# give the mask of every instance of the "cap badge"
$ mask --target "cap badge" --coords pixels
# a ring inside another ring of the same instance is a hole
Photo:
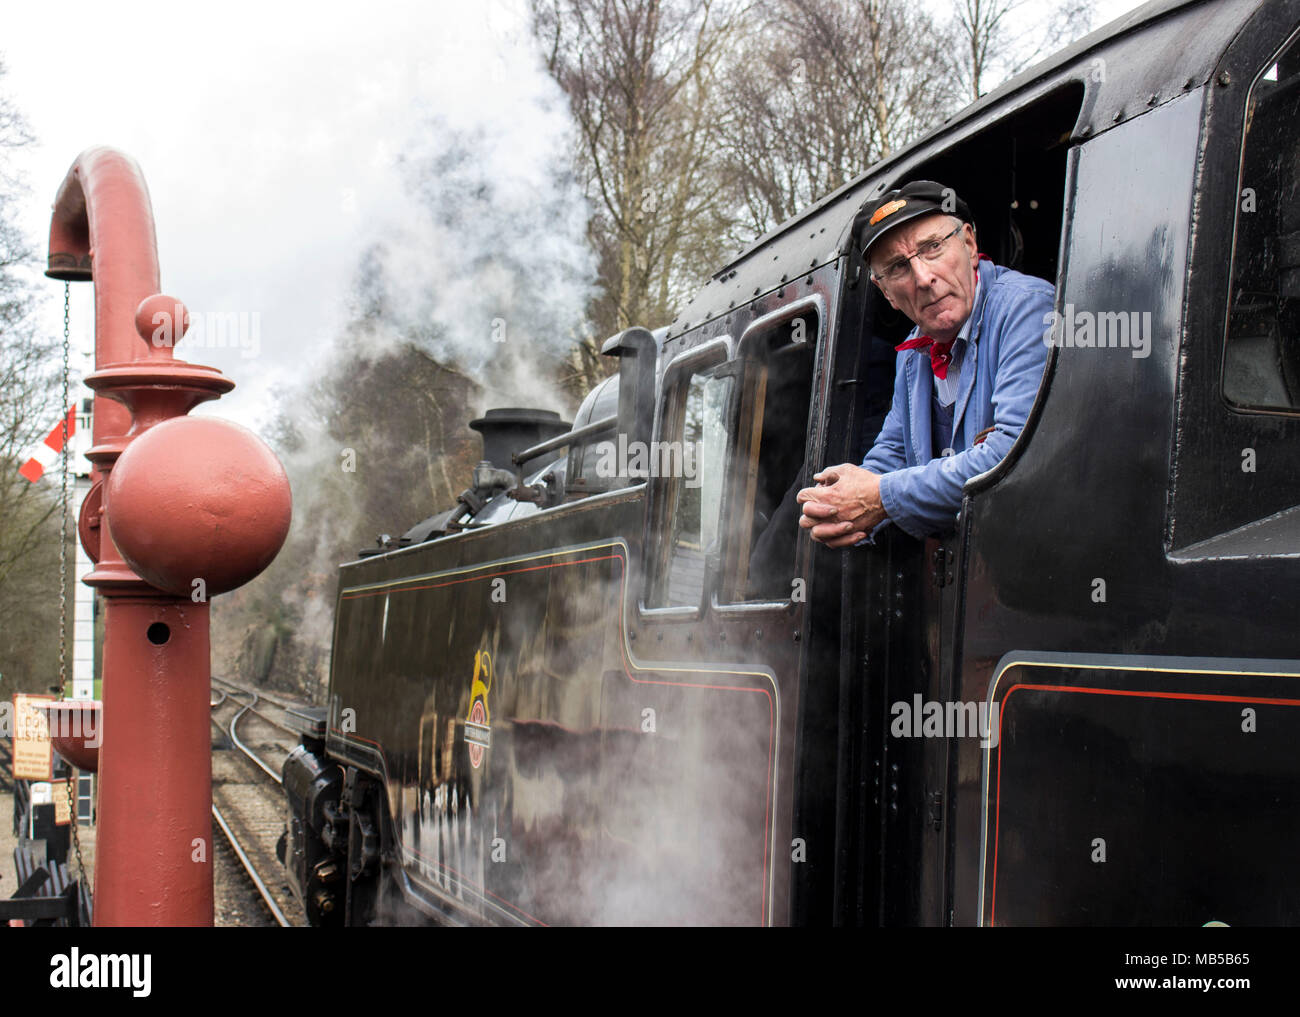
[[[908,203],[904,200],[900,199],[896,199],[878,208],[869,219],[869,225],[874,226],[882,219],[902,208]]]

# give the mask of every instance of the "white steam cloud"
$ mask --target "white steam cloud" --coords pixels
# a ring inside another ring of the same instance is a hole
[[[349,299],[360,254],[376,242],[387,245],[385,259],[403,259],[396,301],[414,319],[436,311],[405,297],[442,286],[438,321],[449,342],[468,354],[482,314],[505,317],[509,336],[521,340],[554,328],[533,329],[519,276],[497,269],[438,278],[463,264],[452,236],[422,222],[408,187],[412,159],[428,165],[452,137],[477,139],[474,158],[504,209],[555,208],[552,173],[573,151],[567,110],[529,35],[525,1],[378,0],[368,7],[332,0],[306,5],[232,0],[218,12],[155,0],[133,2],[128,18],[111,6],[73,0],[60,6],[18,5],[7,11],[0,55],[8,70],[0,85],[27,118],[38,144],[12,154],[34,195],[22,224],[35,250],[45,252],[50,200],[75,156],[90,145],[110,144],[132,155],[143,167],[155,211],[164,291],[185,302],[192,313],[259,314],[260,353],[251,359],[240,348],[178,348],[178,356],[221,368],[240,386],[228,397],[200,408],[261,431],[277,412],[275,392],[311,377],[350,318]],[[566,264],[582,240],[582,212],[576,206],[555,216],[552,235],[530,237],[535,250],[517,264],[536,276],[539,292],[553,284],[540,266]],[[91,288],[73,287],[73,354],[92,346]],[[458,238],[481,253],[517,251],[518,235],[491,236],[490,224],[465,220],[473,235]],[[56,284],[38,281],[51,294],[44,316],[53,335],[63,327]],[[581,300],[568,315],[577,326]],[[519,289],[515,304],[502,298]]]
[[[555,136],[556,147],[532,164],[514,158],[511,134],[501,125],[485,125],[470,131],[456,130],[441,119],[431,122],[399,157],[404,187],[391,212],[392,219],[367,252],[359,276],[354,313],[381,324],[375,339],[414,341],[439,361],[460,369],[484,385],[490,404],[508,402],[563,409],[551,387],[538,382],[539,373],[551,376],[579,339],[586,337],[584,309],[592,294],[595,260],[585,240],[587,208],[569,168],[562,135]]]

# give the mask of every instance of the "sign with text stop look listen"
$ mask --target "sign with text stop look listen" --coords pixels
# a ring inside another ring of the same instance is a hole
[[[51,701],[56,697],[44,695],[14,694],[13,699],[14,710],[13,747],[13,777],[17,779],[49,781],[52,777],[52,750],[47,717],[44,711],[36,707],[36,702]]]

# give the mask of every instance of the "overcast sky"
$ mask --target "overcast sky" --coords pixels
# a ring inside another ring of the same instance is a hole
[[[145,171],[155,211],[163,291],[184,300],[192,312],[248,313],[247,349],[178,349],[181,357],[218,367],[234,378],[240,387],[209,410],[256,428],[265,422],[270,390],[310,370],[339,329],[359,252],[400,220],[404,210],[393,158],[433,114],[455,127],[487,124],[500,141],[489,156],[513,174],[535,174],[568,143],[563,106],[529,45],[520,0],[377,0],[369,4],[230,0],[219,5],[131,0],[114,4],[70,0],[48,5],[5,0],[0,49],[8,74],[1,85],[38,137],[20,161],[31,190],[24,224],[44,256],[52,196],[78,152],[105,143],[131,154]],[[94,327],[90,286],[73,286],[73,344],[89,351]],[[1138,4],[1126,0],[1100,0],[1095,28]],[[41,280],[50,291],[50,328],[59,328],[58,283]],[[258,315],[257,355],[252,357],[252,314]]]
[[[39,139],[22,160],[32,192],[26,224],[41,255],[46,249],[51,199],[76,155],[89,146],[106,143],[133,155],[145,172],[155,213],[163,291],[184,300],[191,311],[246,312],[251,316],[247,348],[190,350],[181,342],[179,356],[221,368],[241,386],[211,410],[255,426],[262,393],[309,367],[336,334],[360,251],[404,210],[394,157],[427,117],[437,113],[455,127],[486,123],[509,135],[513,166],[539,165],[562,138],[566,123],[556,90],[538,68],[513,0],[461,2],[288,3],[236,1],[215,5],[146,2],[5,4],[0,51],[9,71],[3,84]],[[89,349],[94,325],[90,286],[74,286],[73,331]],[[251,357],[253,312],[259,314],[259,356]],[[55,300],[54,328],[58,326],[62,300]]]

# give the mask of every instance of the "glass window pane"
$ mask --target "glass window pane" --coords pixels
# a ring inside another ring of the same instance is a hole
[[[750,482],[741,486],[729,518],[734,526],[731,573],[726,591],[728,600],[788,600],[792,593],[799,538],[797,491],[806,484],[805,451],[815,353],[815,342],[790,342],[791,327],[772,336],[771,348],[749,366],[753,400],[742,401],[739,433],[751,438],[741,442],[738,455],[747,456],[751,467]],[[797,319],[798,335],[816,336],[816,320]]]
[[[730,394],[731,378],[714,378],[707,372],[693,375],[686,390],[683,421],[678,440],[665,443],[652,451],[658,476],[669,478],[675,493],[672,520],[672,555],[669,567],[667,604],[671,606],[698,606],[702,601],[707,557],[718,552],[719,520],[722,494],[725,484],[725,460],[727,448],[726,413]]]

